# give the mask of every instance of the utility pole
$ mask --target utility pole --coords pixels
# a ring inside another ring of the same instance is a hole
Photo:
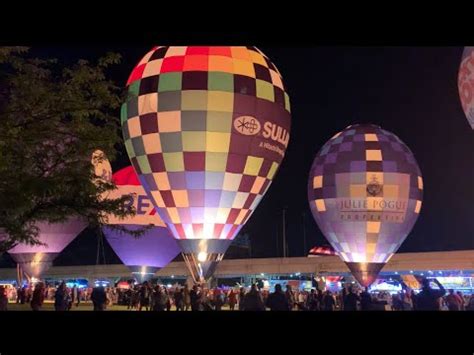
[[[286,206],[283,210],[283,231],[282,229],[283,237],[283,257],[286,258],[287,254],[286,234]]]

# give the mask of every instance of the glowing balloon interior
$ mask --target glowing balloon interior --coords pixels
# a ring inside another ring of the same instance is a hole
[[[145,233],[145,234],[137,238],[129,234],[120,232],[110,227],[104,227],[104,233],[107,240],[113,249],[125,265],[128,266],[134,275],[141,281],[151,277],[160,269],[164,267],[179,254],[180,249],[175,240],[171,235],[166,226],[159,217],[139,181],[133,168],[129,166],[117,172],[113,175],[113,180],[118,188],[110,194],[110,198],[119,198],[124,195],[130,195],[130,206],[135,207],[136,215],[121,219],[114,216],[109,216],[108,224],[119,224],[130,230],[136,230],[151,224],[154,226]]]
[[[465,47],[462,57],[462,59],[458,77],[458,85],[459,93],[463,110],[472,129],[474,129],[474,47]]]
[[[380,270],[398,249],[412,229],[419,215],[422,203],[423,183],[420,170],[411,151],[397,136],[374,125],[353,125],[338,133],[325,144],[316,156],[310,171],[308,186],[308,194],[311,211],[322,232],[361,284],[367,286],[374,281]]]
[[[145,55],[132,72],[128,81],[128,100],[122,107],[122,126],[127,152],[142,184],[160,215],[182,248],[183,254],[195,278],[209,276],[232,240],[251,215],[267,190],[284,156],[289,139],[290,125],[290,104],[279,71],[264,54],[254,47],[155,47]]]

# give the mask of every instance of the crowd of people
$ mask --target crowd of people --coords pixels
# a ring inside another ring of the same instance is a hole
[[[280,284],[276,284],[273,292],[260,288],[254,283],[248,291],[244,288],[208,288],[198,285],[192,287],[175,285],[173,288],[162,285],[154,285],[148,282],[125,289],[110,287],[81,288],[73,287],[69,289],[63,281],[58,287],[45,286],[41,281],[33,287],[24,287],[16,290],[16,302],[22,304],[30,304],[32,310],[37,311],[41,310],[45,300],[54,301],[54,308],[58,311],[69,311],[73,306],[78,307],[81,302],[92,303],[94,311],[102,311],[113,305],[123,305],[129,310],[146,311],[169,311],[173,308],[177,311],[221,311],[225,305],[229,310],[252,311],[290,311],[294,310],[305,311],[331,311],[342,310],[346,311],[391,310],[399,311],[416,310],[447,310],[451,311],[474,310],[474,295],[468,296],[453,290],[446,291],[438,281],[434,280],[439,288],[433,289],[430,285],[430,280],[423,279],[421,291],[417,294],[405,286],[402,292],[391,295],[387,292],[369,293],[368,289],[362,290],[346,284],[341,291],[333,293],[329,290],[323,291],[316,288],[309,291],[295,290],[289,284],[284,291]],[[0,285],[0,310],[7,310],[9,295],[4,287]]]

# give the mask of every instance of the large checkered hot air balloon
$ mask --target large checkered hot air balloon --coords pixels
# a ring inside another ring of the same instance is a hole
[[[412,229],[418,217],[422,203],[423,183],[420,170],[411,151],[397,136],[375,125],[360,125],[356,124],[348,127],[329,140],[318,153],[311,168],[308,185],[308,196],[311,210],[318,225],[325,236],[349,268],[361,285],[368,286],[375,280],[379,272],[401,245]]]
[[[128,98],[122,109],[122,126],[127,152],[142,184],[160,215],[181,247],[185,260],[196,282],[210,277],[232,240],[251,215],[267,190],[284,156],[289,139],[290,123],[289,97],[285,91],[279,71],[264,54],[254,47],[156,47],[147,53],[134,69],[128,81]]]
[[[474,129],[474,47],[465,47],[462,57],[462,59],[458,77],[458,85],[459,93],[463,110],[472,129]]]
[[[119,198],[125,195],[130,195],[130,206],[133,205],[136,212],[134,216],[131,216],[124,219],[120,219],[112,215],[108,217],[108,224],[122,226],[129,230],[137,230],[149,225],[154,225],[138,238],[110,227],[104,227],[103,231],[107,240],[113,249],[125,265],[128,266],[134,276],[141,281],[151,278],[158,270],[164,267],[179,254],[180,249],[175,240],[171,235],[167,228],[158,215],[143,188],[133,168],[130,166],[116,172],[113,176],[113,180],[118,188],[109,194],[109,198]]]

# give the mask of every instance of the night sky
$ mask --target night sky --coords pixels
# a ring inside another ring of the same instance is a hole
[[[271,257],[282,255],[282,210],[286,206],[287,234],[290,256],[305,256],[310,247],[327,243],[312,217],[307,200],[307,182],[309,170],[316,153],[335,133],[354,123],[374,123],[394,133],[410,147],[416,157],[424,178],[424,202],[419,219],[399,251],[404,252],[474,249],[474,135],[462,111],[457,88],[457,74],[463,47],[336,47],[292,48],[260,46],[261,50],[274,62],[281,72],[291,101],[292,115],[292,126],[289,146],[280,169],[266,195],[242,231],[248,233],[252,241],[252,257]],[[151,43],[147,47],[115,46],[32,48],[34,54],[56,57],[67,62],[82,58],[91,60],[108,51],[120,53],[123,57],[122,63],[111,71],[111,78],[124,87],[129,73],[145,53],[156,44]],[[129,164],[124,151],[122,158],[112,164],[115,171]],[[306,251],[303,242],[303,228],[306,229]],[[90,238],[93,253],[95,258],[95,241]]]

